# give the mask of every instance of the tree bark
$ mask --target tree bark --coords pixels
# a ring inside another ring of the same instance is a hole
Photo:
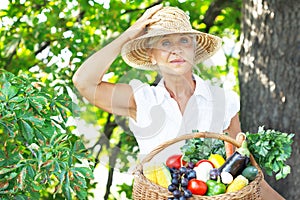
[[[299,157],[300,133],[300,61],[300,5],[298,0],[244,0],[242,11],[242,25],[240,61],[240,69],[239,74],[241,101],[241,110],[240,114],[242,129],[245,131],[256,132],[258,127],[264,125],[266,129],[273,129],[289,133],[295,133],[292,156],[288,162],[292,169],[291,174],[283,180],[275,181],[274,177],[270,177],[265,174],[265,179],[283,196],[287,199],[299,199],[300,195],[300,190],[297,188],[300,183],[300,161]]]

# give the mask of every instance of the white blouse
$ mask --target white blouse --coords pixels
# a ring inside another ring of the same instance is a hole
[[[213,86],[196,75],[194,75],[196,85],[194,93],[189,100],[186,106],[184,113],[182,114],[177,103],[170,95],[166,89],[164,84],[164,80],[162,79],[157,86],[151,86],[135,79],[130,82],[130,84],[134,91],[134,95],[137,107],[136,120],[130,118],[129,122],[129,126],[137,141],[140,149],[141,156],[148,154],[151,151],[160,144],[168,140],[178,137],[179,135],[192,133],[194,131],[205,131],[221,133],[223,130],[227,129],[233,116],[237,114],[240,108],[239,99],[238,95],[234,92],[229,90],[225,90],[219,87]],[[169,149],[167,155],[171,155],[169,151],[173,154],[180,152],[179,147],[183,145],[183,141],[182,143],[178,143]]]

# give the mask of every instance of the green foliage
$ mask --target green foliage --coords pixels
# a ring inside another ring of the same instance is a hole
[[[119,189],[118,191],[120,194],[125,193],[125,197],[128,199],[131,199],[132,197],[132,186],[130,185],[126,185],[128,184],[124,183],[120,185],[117,185]]]
[[[2,140],[0,142],[0,199],[27,198],[37,199],[49,193],[55,196],[56,194],[61,195],[67,199],[72,199],[75,193],[78,199],[86,199],[88,195],[86,188],[93,177],[93,171],[91,160],[80,138],[70,132],[75,127],[67,127],[66,123],[68,119],[76,109],[67,93],[59,94],[54,90],[44,87],[44,84],[36,79],[25,74],[16,76],[1,69],[0,74],[0,135]],[[54,191],[46,191],[51,187]]]
[[[292,150],[292,146],[294,134],[288,134],[273,130],[266,130],[265,131],[263,127],[259,127],[258,133],[253,134],[248,132],[246,134],[249,145],[249,149],[258,163],[265,171],[269,176],[272,176],[274,172],[276,180],[282,179],[286,177],[291,171],[290,166],[286,164],[287,159],[289,159],[291,155]]]
[[[210,138],[195,138],[187,141],[181,148],[181,150],[183,154],[183,160],[184,160],[188,162],[193,162],[195,163],[203,159],[208,159],[211,154],[217,154],[222,155],[224,158],[225,156],[224,142],[221,140],[214,139]]]

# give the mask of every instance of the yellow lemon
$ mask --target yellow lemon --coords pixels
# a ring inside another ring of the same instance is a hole
[[[146,166],[144,169],[143,174],[144,172],[144,176],[152,182],[155,183],[157,183],[156,174],[156,166]]]
[[[168,187],[171,183],[171,174],[168,168],[163,164],[159,165],[155,165],[149,166],[144,167],[144,172],[143,172],[146,178],[150,180],[150,181],[163,187],[168,188]]]
[[[212,162],[215,168],[219,168],[221,166],[225,163],[225,160],[221,155],[217,154],[211,154],[209,158],[207,159]]]
[[[163,187],[168,188],[168,187],[171,183],[171,174],[169,170],[165,165],[160,165],[162,166],[158,166],[156,173],[157,184]]]

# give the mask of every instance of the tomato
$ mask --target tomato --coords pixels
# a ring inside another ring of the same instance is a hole
[[[181,166],[186,164],[186,162],[182,160],[182,155],[178,154],[177,154],[170,156],[166,161],[166,165],[170,168],[174,168],[179,169]]]
[[[200,195],[204,195],[207,191],[207,186],[205,182],[200,180],[195,179],[191,179],[188,183],[187,189],[191,191],[193,193],[191,194]]]

